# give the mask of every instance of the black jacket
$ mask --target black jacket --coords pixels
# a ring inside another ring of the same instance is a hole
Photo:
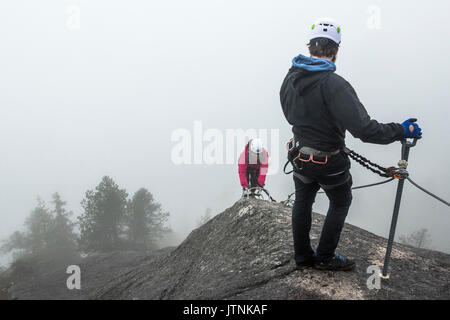
[[[307,146],[323,151],[333,151],[345,146],[345,131],[348,130],[354,137],[366,142],[380,144],[388,144],[404,138],[403,125],[396,123],[383,124],[371,119],[364,107],[359,100],[353,87],[344,79],[332,71],[309,71],[293,66],[289,71],[281,87],[280,96],[282,108],[287,121],[293,126],[293,132],[296,140],[300,141],[300,146]]]

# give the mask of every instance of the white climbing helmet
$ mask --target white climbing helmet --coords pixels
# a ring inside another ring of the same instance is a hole
[[[254,153],[258,154],[262,152],[264,146],[262,140],[258,138],[257,138],[250,140],[250,151]]]
[[[312,25],[308,40],[310,41],[316,38],[327,38],[332,40],[339,45],[341,41],[341,29],[340,25],[336,23],[336,21],[330,18],[320,18]]]

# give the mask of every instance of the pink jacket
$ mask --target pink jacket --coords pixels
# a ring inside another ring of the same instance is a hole
[[[268,171],[268,163],[269,157],[268,153],[264,148],[259,158],[259,163],[256,157],[250,156],[248,150],[249,145],[248,142],[244,150],[241,154],[239,158],[238,167],[239,176],[241,185],[244,188],[249,188],[249,183],[247,177],[247,169],[251,168],[252,169],[259,169],[259,173],[258,182],[260,186],[264,186],[265,184],[266,175]]]

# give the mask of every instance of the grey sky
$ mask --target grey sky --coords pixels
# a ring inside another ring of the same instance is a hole
[[[57,190],[76,214],[82,213],[80,203],[86,190],[95,187],[103,175],[109,175],[130,193],[146,186],[171,214],[171,226],[184,237],[192,228],[208,206],[217,214],[235,202],[241,194],[236,165],[172,165],[170,133],[179,128],[192,129],[194,120],[201,120],[205,128],[229,129],[246,128],[279,129],[281,145],[291,136],[290,129],[282,114],[278,95],[280,86],[294,56],[306,52],[307,32],[317,17],[332,16],[342,25],[343,38],[337,62],[337,72],[352,83],[370,115],[382,122],[400,122],[411,116],[418,117],[425,136],[411,152],[410,173],[417,182],[446,198],[450,198],[448,183],[450,169],[446,165],[450,145],[448,137],[450,65],[447,55],[449,47],[448,1],[327,1],[195,0],[191,1],[97,0],[62,1],[38,0],[9,0],[0,4],[0,203],[0,238],[19,228],[34,206],[37,194],[46,200]],[[448,208],[410,186],[406,185],[397,234],[406,234],[423,227],[430,229],[434,248],[450,252],[448,232],[450,213]],[[384,236],[388,233],[395,192],[395,184],[355,192],[353,204],[347,221]],[[400,143],[384,146],[364,144],[348,135],[347,145],[383,165],[394,165],[399,159]],[[294,190],[291,178],[280,173],[267,178],[267,186],[278,201]],[[354,185],[380,180],[375,175],[353,163]],[[80,6],[80,30],[67,29],[67,8],[72,5]],[[369,5],[376,5],[381,11],[381,29],[368,29]],[[328,202],[319,195],[314,210],[325,213]],[[278,155],[280,163],[284,163],[284,152]]]

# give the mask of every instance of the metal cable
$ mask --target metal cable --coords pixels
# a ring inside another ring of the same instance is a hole
[[[364,188],[369,187],[375,186],[387,183],[392,181],[396,179],[395,178],[391,178],[381,182],[369,184],[355,187],[350,188],[352,189],[352,190]],[[317,192],[322,194],[326,192],[323,191],[319,191],[321,192]]]
[[[450,203],[446,201],[432,193],[420,186],[413,181],[408,177],[406,179],[416,187],[434,198],[439,201],[447,205],[448,206],[450,206]]]
[[[396,179],[395,178],[391,178],[381,182],[375,183],[370,184],[361,186],[353,187],[352,190],[364,188],[369,187],[375,186],[387,183],[392,181]]]

